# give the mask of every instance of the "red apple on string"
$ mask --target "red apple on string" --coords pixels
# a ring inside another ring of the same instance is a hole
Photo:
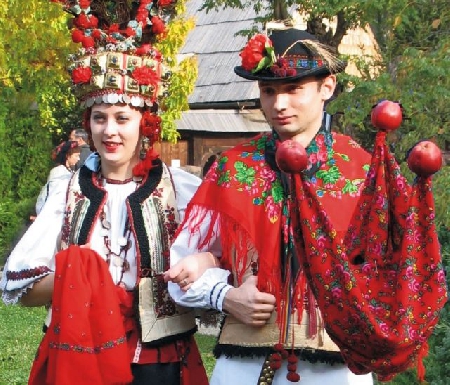
[[[418,143],[408,152],[407,157],[407,162],[409,169],[416,174],[421,177],[428,177],[432,175],[441,169],[443,161],[442,157],[442,153],[439,147],[433,142],[429,140],[423,140]]]
[[[383,100],[373,107],[371,113],[371,121],[373,126],[383,131],[392,131],[396,129],[401,125],[403,116],[402,111],[401,105],[397,102],[387,100]]]
[[[276,151],[275,158],[277,164],[280,169],[281,170],[287,173],[299,173],[307,168],[308,162],[308,156],[305,148],[299,143],[293,140],[289,139],[280,143]]]

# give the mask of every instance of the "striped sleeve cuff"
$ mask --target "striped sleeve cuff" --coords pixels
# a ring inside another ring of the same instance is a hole
[[[219,311],[222,311],[223,301],[226,295],[226,294],[233,286],[223,282],[217,282],[213,287],[210,293],[209,301],[211,307]]]

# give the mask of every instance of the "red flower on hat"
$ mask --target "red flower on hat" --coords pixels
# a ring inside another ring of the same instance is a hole
[[[284,58],[277,58],[279,59],[275,62],[271,68],[270,66],[270,71],[277,77],[287,77],[294,76],[297,74],[296,69],[290,66],[288,61]]]
[[[156,16],[154,16],[151,18],[152,28],[152,32],[157,35],[161,34],[165,32],[165,25],[163,21],[163,20]]]
[[[249,71],[256,72],[262,69],[267,68],[271,66],[275,60],[272,43],[270,39],[266,36],[262,34],[257,34],[251,38],[240,54],[242,61],[242,66],[245,70]]]
[[[72,72],[72,80],[74,84],[80,84],[89,83],[92,76],[92,73],[91,68],[87,67],[77,67],[79,68],[75,68]]]
[[[76,43],[78,43],[82,42],[83,39],[85,35],[84,35],[83,31],[82,31],[78,29],[74,29],[72,33],[72,41]]]
[[[160,79],[156,72],[151,68],[146,66],[142,67],[135,68],[131,75],[133,79],[137,81],[139,85],[152,85],[156,86]]]

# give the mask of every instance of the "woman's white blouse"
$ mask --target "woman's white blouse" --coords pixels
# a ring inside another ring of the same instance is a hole
[[[68,182],[67,180],[57,185],[35,220],[10,254],[5,266],[0,283],[0,288],[3,292],[1,297],[5,303],[16,303],[24,292],[49,272],[44,272],[39,276],[26,277],[24,273],[22,279],[7,280],[7,271],[27,273],[25,271],[40,268],[47,268],[54,272],[55,266],[54,257],[58,250],[59,236],[63,222]],[[112,227],[108,236],[111,242],[111,250],[118,254],[119,250],[118,239],[123,236],[127,215],[125,199],[136,190],[136,182],[131,182],[127,184],[108,184],[104,186],[107,192],[106,214]],[[169,168],[171,172],[175,186],[177,207],[181,219],[183,219],[187,204],[200,184],[201,179],[178,168]],[[135,240],[131,233],[132,246],[127,253],[127,260],[130,265],[130,269],[124,273],[122,282],[131,289],[135,284],[137,275]],[[90,247],[106,260],[104,241],[101,231],[102,226],[99,219],[94,225],[93,233],[90,242]],[[111,263],[109,268],[113,279],[116,284],[120,281],[122,267]]]

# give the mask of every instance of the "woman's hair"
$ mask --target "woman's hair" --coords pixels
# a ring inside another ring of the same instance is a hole
[[[207,173],[211,167],[220,155],[220,151],[219,153],[213,154],[208,158],[203,166],[202,171],[202,177],[205,177]]]
[[[81,150],[79,146],[77,141],[69,141],[71,140],[60,143],[52,152],[52,160],[59,165],[65,165],[66,163],[67,158],[74,153],[81,152]]]

